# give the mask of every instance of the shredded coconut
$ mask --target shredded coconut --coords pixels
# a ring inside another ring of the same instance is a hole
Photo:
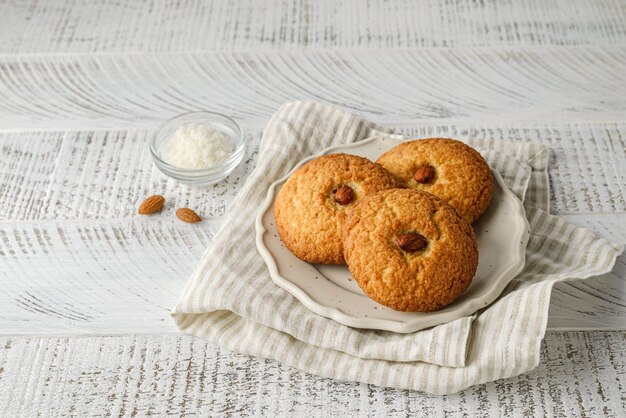
[[[179,127],[170,139],[165,148],[164,157],[168,163],[181,168],[192,169],[196,169],[205,168],[209,166],[226,160],[232,153],[232,149],[226,136],[221,132],[206,125],[200,124],[186,124]]]

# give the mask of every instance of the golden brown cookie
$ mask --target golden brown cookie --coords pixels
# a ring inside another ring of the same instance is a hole
[[[334,264],[344,263],[341,235],[342,224],[345,210],[361,200],[367,195],[400,185],[397,179],[379,165],[365,158],[344,154],[331,154],[313,160],[298,168],[289,178],[280,190],[276,199],[274,210],[278,232],[285,246],[300,259],[313,263]]]
[[[352,274],[363,291],[372,299],[395,310],[425,312],[440,309],[450,304],[467,289],[475,274],[478,263],[478,246],[472,227],[449,205],[432,194],[412,189],[392,189],[370,195],[348,211],[343,230],[344,257]]]
[[[381,156],[377,161],[380,164],[402,181],[407,187],[429,192],[441,198],[455,208],[470,223],[474,222],[486,210],[490,203],[493,189],[493,181],[488,164],[478,152],[469,146],[457,140],[441,138],[431,138],[406,142],[395,147]]]

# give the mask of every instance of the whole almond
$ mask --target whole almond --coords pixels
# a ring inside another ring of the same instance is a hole
[[[192,209],[188,208],[181,208],[176,211],[176,216],[181,220],[188,223],[194,223],[199,222],[202,220],[201,219]]]
[[[165,201],[164,197],[160,195],[152,195],[145,199],[141,204],[138,209],[138,214],[147,215],[152,214],[162,209],[164,205]]]
[[[431,183],[435,176],[435,168],[428,164],[423,166],[418,167],[414,175],[414,179],[418,182],[424,184]]]
[[[342,205],[346,205],[352,202],[354,198],[354,194],[353,189],[348,186],[343,185],[338,188],[334,191],[334,199],[337,203]]]
[[[411,253],[422,250],[427,247],[428,243],[425,237],[420,234],[416,233],[404,233],[397,236],[397,243],[402,250]]]

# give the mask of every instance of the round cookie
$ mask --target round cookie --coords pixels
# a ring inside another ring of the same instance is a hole
[[[488,164],[478,152],[469,146],[457,140],[441,138],[432,138],[405,142],[395,147],[381,156],[377,161],[380,164],[402,181],[407,187],[429,192],[439,197],[451,205],[470,223],[474,222],[486,210],[490,203],[493,190],[493,181]]]
[[[477,242],[471,225],[464,221],[452,207],[432,194],[412,189],[390,189],[369,196],[348,211],[343,230],[344,257],[356,282],[369,297],[379,303],[398,311],[427,312],[443,308],[451,303],[466,290],[475,275],[478,263],[478,251]]]
[[[344,264],[341,234],[345,210],[369,195],[379,191],[399,186],[398,180],[379,165],[365,158],[344,154],[332,154],[317,158],[303,165],[292,174],[281,189],[275,201],[274,212],[278,232],[282,241],[289,250],[300,259],[313,263],[332,264]]]

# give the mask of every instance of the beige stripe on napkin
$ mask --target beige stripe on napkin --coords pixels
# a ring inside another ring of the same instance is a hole
[[[547,150],[541,145],[469,140],[475,147],[488,150],[483,153],[493,167],[502,173],[506,183],[520,198],[524,198],[531,228],[526,268],[509,286],[499,300],[476,316],[465,318],[427,330],[409,334],[353,329],[312,313],[288,293],[275,285],[255,247],[254,219],[270,184],[283,176],[302,159],[329,146],[361,140],[373,135],[384,134],[384,130],[337,109],[312,102],[298,102],[285,105],[274,115],[263,134],[257,166],[232,204],[223,226],[202,258],[173,313],[176,323],[183,332],[209,339],[230,350],[265,358],[271,358],[321,376],[438,393],[451,393],[471,385],[517,374],[529,370],[538,364],[540,343],[545,331],[551,286],[557,280],[588,277],[609,271],[621,248],[546,213],[548,197]]]

